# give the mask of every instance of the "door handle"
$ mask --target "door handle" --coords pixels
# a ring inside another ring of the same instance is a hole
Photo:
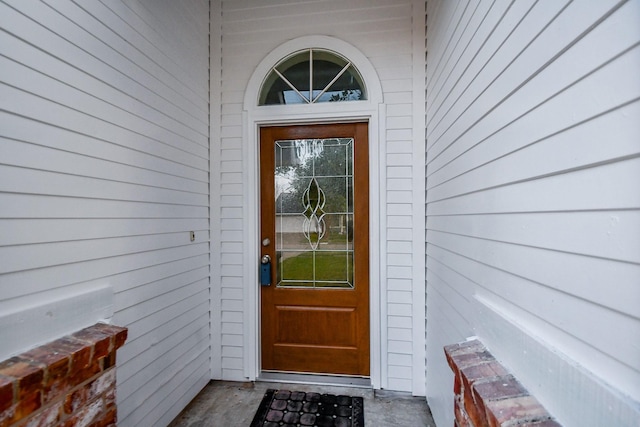
[[[271,258],[268,254],[261,257],[260,274],[260,284],[263,286],[271,286]]]

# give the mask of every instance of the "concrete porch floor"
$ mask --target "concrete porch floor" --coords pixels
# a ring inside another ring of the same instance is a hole
[[[270,388],[284,390],[335,394],[339,395],[362,396],[364,401],[365,425],[369,427],[436,427],[424,397],[414,397],[406,393],[379,391],[363,388],[322,385],[290,384],[269,382],[244,383],[221,381],[211,381],[170,425],[170,427],[249,427],[266,390]]]

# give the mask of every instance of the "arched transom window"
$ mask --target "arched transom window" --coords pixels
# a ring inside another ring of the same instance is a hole
[[[331,51],[320,49],[309,49],[293,54],[283,59],[275,65],[263,83],[260,93],[258,105],[309,104],[324,102],[355,101],[365,100],[367,95],[362,77],[358,71],[349,60]]]

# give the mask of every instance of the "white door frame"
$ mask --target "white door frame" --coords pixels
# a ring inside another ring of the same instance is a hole
[[[387,342],[386,303],[386,219],[384,212],[386,190],[385,133],[385,109],[380,81],[371,63],[357,48],[336,38],[325,36],[306,36],[286,42],[267,55],[256,68],[247,86],[244,99],[242,148],[244,169],[243,180],[247,185],[243,205],[247,218],[243,239],[246,245],[245,251],[247,261],[244,266],[245,286],[244,310],[246,323],[244,344],[244,376],[254,381],[260,372],[260,293],[258,276],[260,239],[259,232],[259,127],[270,125],[333,123],[360,121],[368,121],[370,181],[370,308],[371,384],[376,390],[387,384],[382,366],[386,365],[386,349],[381,348]],[[334,51],[350,60],[364,78],[368,100],[337,103],[324,103],[305,105],[280,105],[258,106],[257,101],[263,81],[277,62],[292,53],[311,48],[316,48]]]

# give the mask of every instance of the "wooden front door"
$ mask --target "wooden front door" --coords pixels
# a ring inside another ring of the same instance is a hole
[[[368,143],[366,122],[327,125],[265,127],[260,130],[261,228],[261,256],[268,255],[271,260],[270,286],[261,286],[261,321],[262,371],[276,371],[369,376],[369,210]]]

